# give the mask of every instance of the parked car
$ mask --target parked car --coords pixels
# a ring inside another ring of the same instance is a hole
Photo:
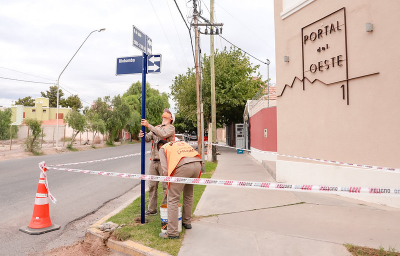
[[[184,141],[184,134],[175,134],[175,141]]]
[[[197,136],[196,132],[193,131],[190,135],[189,133],[189,140],[197,140]]]

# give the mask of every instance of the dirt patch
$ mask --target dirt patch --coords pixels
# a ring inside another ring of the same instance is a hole
[[[10,151],[10,140],[7,141],[0,141],[0,161],[7,160],[24,158],[33,156],[35,155],[29,152],[25,152],[25,149],[23,145],[23,140],[13,140]],[[55,150],[53,143],[43,143],[41,146],[41,150],[43,153],[43,155],[59,154],[71,151],[66,148],[68,142],[64,143],[64,147],[62,142],[59,144],[60,148]],[[83,141],[81,145],[79,141],[74,143],[73,147],[80,151],[84,151],[89,150],[106,147],[106,144],[103,142],[99,144],[95,144],[95,148],[90,145],[83,145],[84,143]]]
[[[102,256],[117,255],[110,249],[105,246],[102,242],[92,240],[94,241],[81,241],[74,245],[70,246],[60,247],[44,253],[40,255],[42,256],[79,256]]]

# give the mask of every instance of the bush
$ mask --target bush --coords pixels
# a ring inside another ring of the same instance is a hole
[[[28,126],[32,133],[32,134],[28,136],[24,143],[27,152],[28,151],[36,154],[40,151],[39,138],[40,137],[44,138],[45,134],[41,134],[41,124],[42,122],[35,119],[25,119],[25,122]]]
[[[0,110],[0,140],[6,140],[10,139],[10,126],[12,122],[11,121],[12,112],[10,108],[8,108],[3,111]],[[16,139],[18,130],[19,130],[17,126],[12,126],[12,138]]]

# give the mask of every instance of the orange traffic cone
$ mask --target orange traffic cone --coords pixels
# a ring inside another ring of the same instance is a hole
[[[32,218],[28,226],[21,227],[20,231],[30,234],[41,234],[55,230],[59,230],[61,226],[52,224],[49,213],[49,195],[53,198],[48,190],[47,179],[45,164],[42,161],[39,165],[41,169],[41,172],[37,191],[36,196],[34,208]]]

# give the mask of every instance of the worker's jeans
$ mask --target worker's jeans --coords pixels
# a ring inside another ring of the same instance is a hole
[[[194,185],[190,184],[172,183],[171,181],[167,196],[168,200],[167,206],[168,212],[168,221],[167,232],[168,236],[179,236],[178,227],[178,207],[180,196],[183,190],[183,201],[182,224],[191,224],[192,211],[193,203],[193,191]],[[185,164],[177,168],[173,177],[198,178],[201,170],[201,162],[190,162],[192,163]]]
[[[149,198],[148,211],[151,212],[156,212],[157,210],[157,204],[158,192],[157,194],[158,188],[158,181],[149,181]],[[163,176],[160,161],[151,161],[149,168],[149,173],[150,175]],[[167,202],[166,190],[168,186],[166,182],[162,182],[163,188],[163,199],[162,204],[166,204]]]

